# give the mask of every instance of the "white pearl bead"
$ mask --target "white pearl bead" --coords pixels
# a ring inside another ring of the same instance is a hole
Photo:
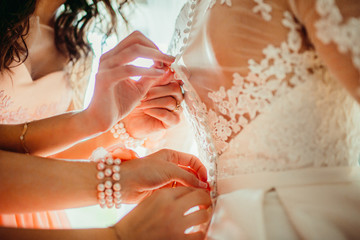
[[[104,199],[105,197],[105,193],[103,192],[98,192],[98,198],[100,199]]]
[[[122,195],[121,194],[119,191],[115,191],[113,194],[115,198],[121,198]]]
[[[105,175],[104,172],[100,171],[97,173],[97,179],[102,180],[100,179],[104,179]]]
[[[114,173],[112,177],[114,179],[112,180],[119,181],[120,179],[120,174],[118,173]]]
[[[112,175],[112,170],[108,168],[105,170],[105,176],[109,177],[110,176]]]
[[[116,191],[120,191],[121,189],[121,185],[119,183],[115,183],[113,186],[113,189]]]
[[[112,196],[113,192],[113,190],[111,189],[106,189],[105,191],[105,195],[108,196]]]
[[[105,204],[106,202],[106,200],[104,199],[100,199],[97,201],[101,204]]]
[[[108,158],[107,157],[106,162],[108,165],[112,165],[113,163],[113,159],[112,158]]]
[[[116,173],[120,172],[120,166],[119,165],[114,165],[116,166],[113,166],[112,170],[115,174]]]
[[[105,168],[105,164],[103,162],[99,162],[97,165],[97,169],[100,170],[106,169]]]
[[[110,189],[112,186],[113,185],[111,181],[109,180],[108,179],[105,183],[105,187],[106,189]]]
[[[101,183],[97,185],[98,192],[99,191],[104,191],[105,189],[105,185]]]
[[[114,160],[114,164],[116,165],[120,165],[121,164],[121,160],[117,158],[117,159]]]

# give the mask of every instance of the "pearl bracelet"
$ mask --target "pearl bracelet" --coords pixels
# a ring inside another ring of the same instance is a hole
[[[135,148],[140,146],[144,144],[144,139],[136,139],[130,136],[127,132],[123,123],[121,122],[120,122],[116,124],[110,130],[113,135],[113,137],[117,139],[118,138],[122,141],[126,148]]]
[[[117,158],[115,160],[104,148],[100,147],[94,151],[90,159],[97,163],[97,168],[98,172],[96,177],[101,182],[97,186],[97,196],[100,207],[104,208],[106,207],[110,208],[114,207],[119,208],[121,207],[121,196],[120,189],[121,191],[121,186],[119,182],[120,178],[120,168],[121,160]]]

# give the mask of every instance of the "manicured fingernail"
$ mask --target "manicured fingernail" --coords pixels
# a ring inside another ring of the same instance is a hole
[[[199,181],[199,186],[202,188],[207,188],[208,187],[208,183],[202,182],[203,181]]]
[[[155,69],[156,72],[161,74],[165,74],[163,73],[167,72],[163,69]]]

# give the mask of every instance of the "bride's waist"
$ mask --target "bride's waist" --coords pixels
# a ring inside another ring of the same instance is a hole
[[[219,194],[224,194],[241,189],[269,189],[281,187],[290,187],[325,184],[333,184],[357,181],[360,181],[360,167],[341,166],[337,167],[313,167],[291,170],[272,172],[265,172],[246,174],[241,174],[225,177],[218,176],[217,183],[217,189]]]

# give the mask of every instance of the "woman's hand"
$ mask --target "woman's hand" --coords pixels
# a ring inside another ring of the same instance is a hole
[[[206,223],[210,220],[210,214],[208,209],[211,204],[211,200],[208,192],[204,190],[184,187],[170,189],[163,189],[156,192],[151,196],[142,202],[119,222],[115,226],[115,230],[120,239],[125,240],[132,239],[147,240],[170,239],[176,240],[179,239],[192,239],[190,240],[204,239],[205,233],[200,231],[189,234],[183,233],[190,227]],[[198,205],[201,210],[185,215],[189,209]]]
[[[164,64],[169,65],[173,62],[174,58],[162,53],[152,42],[139,32],[134,32],[122,41],[114,48],[101,56],[98,73],[96,75],[96,80],[93,98],[86,112],[88,117],[92,119],[92,123],[96,125],[101,131],[105,131],[109,129],[116,123],[123,118],[137,106],[152,86],[157,84],[162,78],[165,73],[165,68],[146,68],[130,65],[132,61],[139,57],[147,58]],[[129,78],[133,76],[143,76],[138,82]]]
[[[127,131],[132,137],[141,139],[149,136],[155,133],[160,133],[169,128],[179,123],[180,119],[181,110],[179,107],[183,97],[182,91],[179,83],[173,80],[173,73],[168,74],[167,72],[165,79],[170,74],[171,81],[164,85],[158,85],[151,88],[146,95],[139,106],[134,109],[127,117],[122,120]]]
[[[123,162],[121,165],[121,174],[120,183],[122,187],[121,191],[122,197],[122,201],[125,203],[137,203],[153,193],[154,191],[175,181],[180,183],[181,185],[207,189],[208,185],[207,182],[207,174],[205,166],[196,157],[192,155],[171,150],[162,150],[146,157]],[[194,170],[194,174],[178,166],[180,165],[188,167]]]

